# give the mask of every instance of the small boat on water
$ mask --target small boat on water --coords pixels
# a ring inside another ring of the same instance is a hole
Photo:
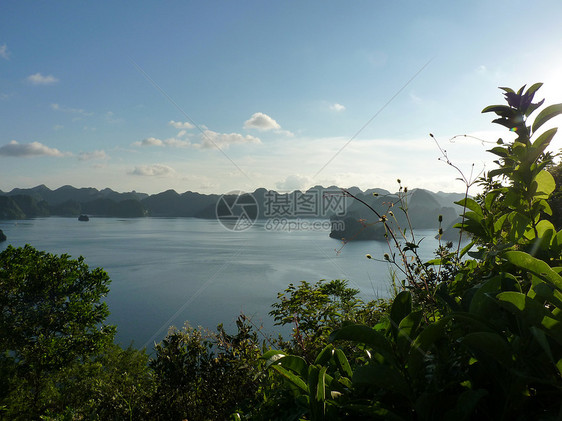
[[[80,221],[89,221],[89,219],[88,215],[82,214],[78,217],[79,222]]]

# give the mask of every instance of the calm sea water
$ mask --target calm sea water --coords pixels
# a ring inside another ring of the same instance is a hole
[[[260,223],[244,231],[228,231],[218,221],[189,218],[141,218],[137,219],[91,218],[89,222],[80,222],[73,218],[50,217],[23,221],[0,221],[0,227],[8,237],[8,241],[0,244],[1,251],[9,244],[17,247],[29,244],[38,249],[57,254],[67,253],[74,257],[83,256],[90,267],[104,267],[112,280],[107,300],[111,313],[109,321],[118,327],[117,339],[122,345],[150,346],[164,337],[170,325],[181,326],[187,320],[194,326],[200,325],[211,328],[222,322],[228,330],[242,311],[271,332],[276,330],[267,314],[280,291],[284,290],[288,284],[303,281],[315,282],[321,279],[347,279],[351,287],[359,289],[365,299],[388,297],[390,289],[390,269],[386,263],[365,259],[366,253],[379,258],[389,250],[385,242],[350,242],[338,252],[342,242],[329,238],[328,231],[269,231]],[[428,259],[437,245],[433,231],[416,231],[418,239],[424,237],[420,253]]]

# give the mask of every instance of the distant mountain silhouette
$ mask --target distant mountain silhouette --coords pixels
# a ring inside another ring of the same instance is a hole
[[[211,206],[213,209],[212,213],[203,217],[215,218],[214,206],[215,207],[220,195],[213,194],[207,195],[189,191],[182,194],[177,193],[175,190],[167,190],[167,191],[150,196],[142,200],[142,203],[148,211],[148,216],[173,217],[190,217],[201,216],[199,215]]]
[[[385,215],[403,229],[410,225],[415,229],[439,228],[438,215],[442,215],[442,228],[450,227],[462,209],[452,203],[463,198],[463,193],[435,193],[422,189],[413,189],[400,202],[398,194],[375,188],[364,191],[355,186],[345,190],[358,199],[349,196],[336,186],[325,187],[315,186],[305,191],[278,192],[260,188],[251,193],[257,205],[257,218],[307,218],[330,219],[334,228],[329,235],[334,238],[350,240],[382,239],[384,228],[379,222],[378,217],[363,201],[381,215]],[[221,194],[203,194],[189,191],[180,194],[173,189],[151,195],[134,191],[121,193],[108,189],[78,188],[68,185],[52,190],[43,185],[27,189],[14,189],[8,193],[0,192],[0,219],[20,219],[51,216],[77,216],[82,215],[116,217],[193,217],[211,219],[216,218],[217,207]]]
[[[70,185],[66,185],[54,190],[50,189],[44,185],[40,185],[35,187],[27,189],[22,189],[16,188],[8,193],[2,193],[7,196],[24,195],[30,196],[39,201],[44,200],[52,206],[61,204],[68,201],[76,201],[82,203],[98,199],[110,199],[117,202],[119,201],[132,199],[135,200],[141,200],[149,196],[147,194],[134,192],[119,193],[107,188],[100,191],[94,188],[76,188]]]

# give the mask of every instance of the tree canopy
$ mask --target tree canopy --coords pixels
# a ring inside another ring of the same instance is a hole
[[[7,247],[0,255],[0,351],[4,354],[5,363],[11,361],[15,366],[20,379],[25,383],[17,393],[29,395],[30,411],[39,411],[46,378],[77,360],[83,360],[97,353],[113,341],[115,327],[105,324],[109,311],[102,299],[109,291],[109,276],[101,268],[90,270],[82,257],[73,260],[67,255],[59,256],[37,250],[27,244],[24,248]]]

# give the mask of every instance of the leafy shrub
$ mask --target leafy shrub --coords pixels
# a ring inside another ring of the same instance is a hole
[[[498,156],[498,167],[482,177],[483,193],[475,199],[466,198],[457,203],[465,208],[462,222],[456,226],[471,235],[471,243],[462,250],[438,250],[438,258],[423,263],[416,253],[417,243],[404,237],[405,245],[389,224],[387,215],[378,215],[401,259],[389,255],[385,259],[401,269],[404,289],[395,298],[385,320],[373,327],[362,324],[346,325],[334,331],[325,347],[312,362],[298,356],[272,350],[263,356],[269,368],[281,375],[294,397],[293,405],[301,410],[300,416],[315,419],[351,418],[356,419],[557,419],[562,413],[562,280],[561,271],[562,235],[547,218],[553,213],[548,201],[555,188],[554,178],[546,169],[552,162],[552,155],[545,151],[557,130],[552,128],[537,136],[537,131],[551,118],[562,113],[562,104],[545,107],[529,125],[528,117],[544,103],[532,103],[534,95],[541,85],[535,84],[525,91],[524,87],[517,92],[503,87],[508,105],[497,105],[485,108],[482,112],[494,112],[500,117],[493,121],[506,127],[518,136],[514,141],[506,143],[501,138],[490,152]],[[365,351],[364,359],[349,359],[340,346],[350,340]]]
[[[156,387],[153,403],[153,419],[172,420],[224,420],[237,409],[242,412],[249,411],[257,399],[264,376],[259,358],[264,348],[260,345],[258,334],[247,318],[240,316],[237,321],[237,333],[233,335],[227,334],[222,325],[218,326],[216,334],[201,328],[195,329],[187,324],[180,330],[173,327],[164,340],[155,346],[156,358],[149,363],[154,372]]]
[[[5,405],[10,416],[15,419],[25,419],[36,418],[50,408],[57,393],[57,386],[52,380],[57,373],[77,361],[82,361],[100,352],[113,341],[115,328],[104,323],[109,313],[106,304],[100,301],[108,291],[109,277],[102,269],[90,270],[81,257],[75,261],[67,255],[58,256],[38,251],[27,244],[23,249],[10,246],[0,254],[0,352],[2,356],[2,381],[9,386],[0,393],[0,403]]]

